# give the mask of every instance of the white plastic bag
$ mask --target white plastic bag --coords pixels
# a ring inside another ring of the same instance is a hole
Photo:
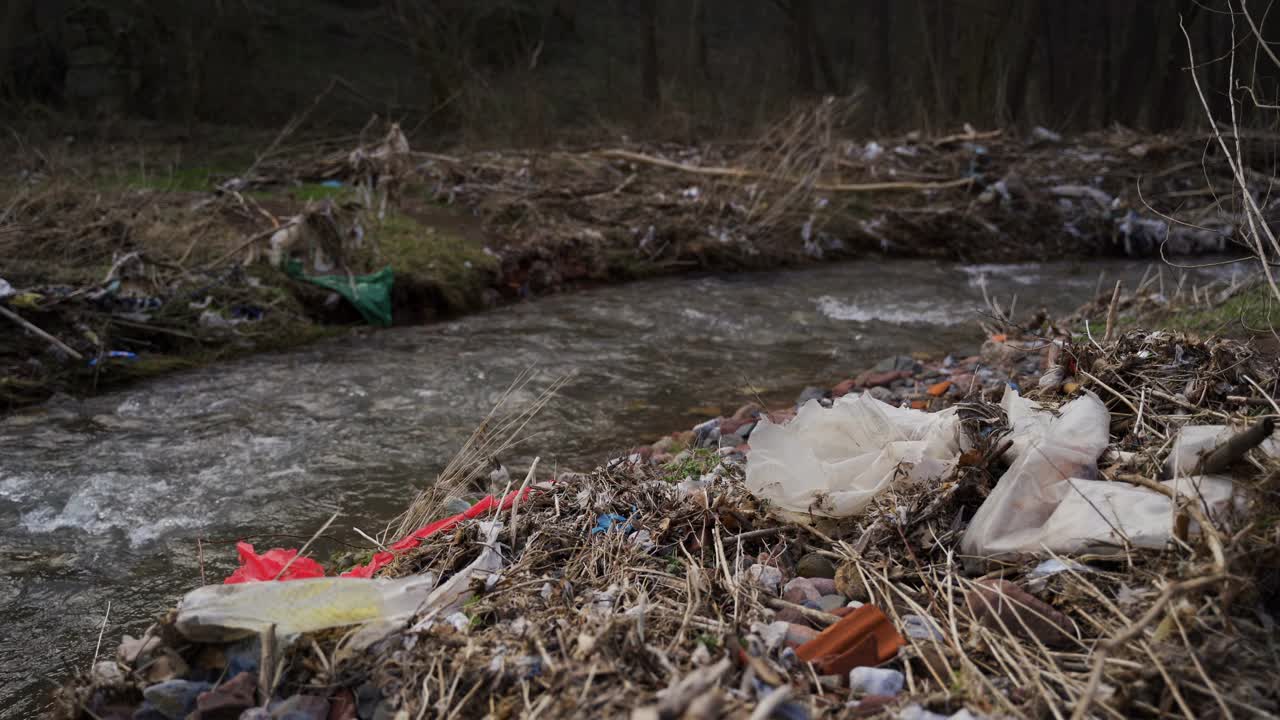
[[[1097,397],[1089,393],[1065,405],[1057,416],[1008,390],[1002,402],[1013,428],[1010,455],[1015,460],[972,519],[960,545],[966,555],[986,557],[1022,553],[1040,554],[1046,549],[1055,553],[1100,552],[1130,546],[1161,549],[1173,538],[1174,505],[1166,495],[1127,483],[1096,480],[1096,460],[1108,444],[1109,413]],[[1224,518],[1237,508],[1231,479],[1213,476],[1180,477],[1197,464],[1201,450],[1212,448],[1231,434],[1225,427],[1186,427],[1180,433],[1168,462],[1178,473],[1162,484],[1194,499],[1211,518]],[[1193,522],[1190,532],[1199,531]]]
[[[1055,539],[1045,535],[1045,526],[1072,489],[1067,480],[1073,478],[1091,479],[1096,476],[1096,460],[1108,444],[1109,414],[1104,404],[1093,393],[1087,393],[1064,406],[1057,416],[1018,396],[1015,390],[1008,388],[1002,401],[1012,426],[1010,455],[1016,459],[971,520],[961,544],[964,554],[985,556],[1011,552],[1038,552],[1043,541]]]
[[[813,400],[805,404],[792,422],[776,426],[763,417],[752,435],[745,485],[750,492],[783,510],[837,518],[860,514],[875,497],[897,483],[912,483],[937,479],[946,473],[959,455],[958,420],[954,408],[935,413],[895,408],[864,394],[839,398],[829,410]]]

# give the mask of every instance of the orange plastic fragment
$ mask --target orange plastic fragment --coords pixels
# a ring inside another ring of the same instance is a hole
[[[906,643],[887,616],[878,608],[872,605],[864,605],[823,631],[815,638],[798,647],[795,652],[801,660],[814,663],[819,673],[823,675],[846,674],[855,667],[878,665],[893,658]]]
[[[936,383],[928,388],[927,392],[930,396],[939,397],[945,394],[949,390],[952,385],[952,381],[947,380]]]
[[[1007,334],[993,334],[990,338],[992,342],[998,343],[1002,343],[1007,342]]]
[[[910,408],[917,410],[928,410],[928,402],[921,400],[912,400],[910,404]]]

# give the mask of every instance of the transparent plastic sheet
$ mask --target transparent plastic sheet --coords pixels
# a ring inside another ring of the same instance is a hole
[[[790,423],[776,426],[763,417],[753,433],[746,477],[747,490],[783,510],[837,518],[859,515],[874,498],[896,484],[935,480],[947,474],[961,452],[956,411],[952,409],[934,413],[892,407],[865,394],[837,399],[831,408],[823,408],[816,400],[805,404]]]
[[[483,550],[475,561],[437,586],[437,578],[430,573],[392,580],[343,577],[323,577],[294,580],[290,582],[253,582],[204,586],[188,593],[179,604],[176,627],[188,639],[205,642],[226,642],[274,628],[275,635],[283,637],[329,628],[374,623],[404,622],[419,614],[428,613],[434,618],[445,617],[459,607],[469,595],[471,580],[497,574],[504,564],[496,541],[503,523],[481,523]]]
[[[1097,480],[1096,461],[1108,444],[1109,414],[1100,400],[1089,392],[1065,405],[1056,415],[1021,397],[1010,388],[1001,402],[1013,428],[1012,464],[970,522],[960,546],[965,555],[985,557],[1013,554],[1104,552],[1125,547],[1163,548],[1173,537],[1174,505],[1166,495],[1128,483]],[[1161,483],[1199,503],[1210,517],[1224,518],[1236,509],[1232,480],[1215,476],[1176,477]],[[1180,476],[1194,467],[1201,451],[1212,448],[1231,433],[1224,428],[1211,432],[1199,425],[1182,428],[1169,460]],[[1199,531],[1193,522],[1191,532]]]

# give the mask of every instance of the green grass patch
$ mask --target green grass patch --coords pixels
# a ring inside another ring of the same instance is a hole
[[[1230,336],[1245,336],[1269,332],[1280,325],[1280,302],[1273,296],[1269,287],[1264,283],[1259,283],[1238,293],[1224,302],[1212,307],[1199,306],[1186,308],[1159,320],[1159,326],[1167,329],[1202,334],[1218,334]]]
[[[498,259],[484,251],[482,242],[442,228],[424,224],[405,214],[396,213],[388,215],[382,223],[370,229],[370,234],[375,237],[383,263],[391,265],[396,275],[396,285],[437,288],[451,309],[460,310],[477,306],[483,289],[490,286],[499,269]]]

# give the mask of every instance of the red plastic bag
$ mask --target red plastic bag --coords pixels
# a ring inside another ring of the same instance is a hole
[[[276,548],[259,555],[250,543],[238,542],[237,549],[242,565],[225,580],[225,584],[232,584],[257,581],[270,581],[278,579],[282,581],[325,576],[323,568],[316,560],[304,557],[297,558],[298,550]],[[281,574],[282,569],[286,570]]]

